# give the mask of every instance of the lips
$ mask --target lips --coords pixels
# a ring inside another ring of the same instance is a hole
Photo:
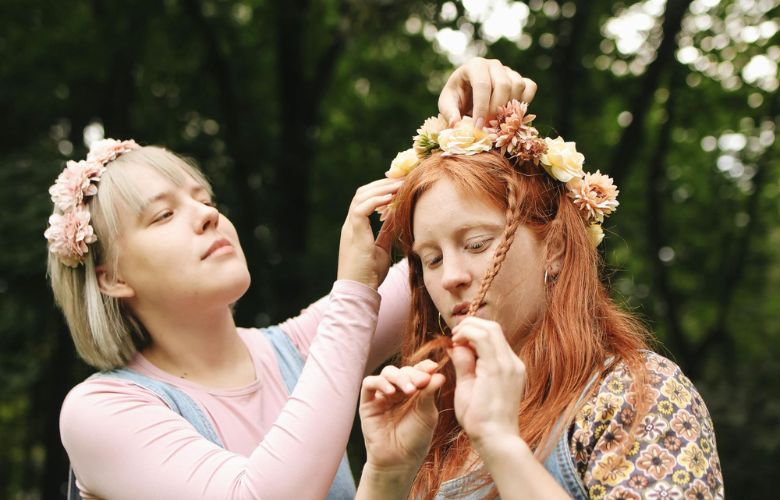
[[[207,258],[211,255],[217,250],[223,247],[230,246],[232,247],[231,243],[225,238],[222,238],[215,240],[201,258],[202,260]]]
[[[463,302],[456,305],[452,310],[452,316],[458,316],[467,314],[470,306],[471,302]],[[480,304],[480,308],[484,307],[487,303],[483,302]]]

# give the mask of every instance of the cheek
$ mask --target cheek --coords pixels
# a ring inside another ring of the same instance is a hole
[[[440,294],[439,288],[436,285],[435,273],[423,271],[423,283],[427,291],[435,306],[438,308],[438,302]]]

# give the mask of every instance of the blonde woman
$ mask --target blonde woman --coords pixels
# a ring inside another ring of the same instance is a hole
[[[71,460],[76,490],[70,496],[88,498],[352,498],[356,489],[343,456],[363,375],[397,349],[399,333],[408,313],[409,295],[404,263],[393,268],[382,286],[389,262],[386,250],[374,239],[367,216],[387,203],[400,182],[385,179],[357,190],[342,231],[337,280],[329,296],[317,302],[300,315],[277,326],[260,330],[237,328],[230,307],[245,293],[251,281],[235,228],[215,206],[210,185],[199,170],[163,148],[107,139],[93,145],[85,161],[69,162],[50,190],[55,209],[45,234],[49,242],[49,274],[54,295],[63,312],[80,357],[101,372],[75,387],[63,403],[60,422],[62,440]],[[454,73],[441,97],[442,111],[453,118],[472,107],[487,116],[494,99],[533,94],[535,86],[496,61],[475,60]]]
[[[452,127],[438,118],[429,119],[418,132],[412,152],[417,156],[401,172],[392,168],[388,175],[405,179],[388,214],[409,265],[413,311],[402,344],[402,369],[390,366],[364,380],[360,411],[368,455],[358,493],[359,498],[467,499],[500,498],[511,499],[606,498],[615,499],[722,498],[723,484],[712,421],[696,388],[673,362],[648,350],[644,327],[615,305],[599,275],[599,255],[596,250],[603,237],[601,223],[618,208],[617,189],[607,175],[583,172],[583,155],[561,138],[542,138],[533,126],[525,104],[513,100],[485,129],[467,117]]]

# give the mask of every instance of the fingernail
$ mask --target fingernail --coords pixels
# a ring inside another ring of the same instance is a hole
[[[482,128],[484,124],[484,118],[480,117],[476,120],[475,124],[476,128]]]
[[[416,386],[411,383],[407,383],[404,387],[405,392],[413,392],[416,390]]]

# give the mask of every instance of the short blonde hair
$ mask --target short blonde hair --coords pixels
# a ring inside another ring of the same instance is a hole
[[[100,370],[108,370],[126,365],[138,350],[149,344],[150,339],[143,326],[120,299],[103,294],[100,290],[97,277],[97,267],[102,265],[116,271],[119,254],[114,244],[121,234],[123,217],[139,212],[146,198],[137,179],[137,170],[128,167],[143,165],[151,168],[178,186],[183,185],[190,176],[212,195],[212,188],[203,173],[195,166],[176,155],[160,147],[148,146],[127,152],[109,163],[98,185],[98,193],[87,202],[97,242],[90,246],[84,264],[75,268],[67,267],[49,252],[47,269],[56,303],[62,310],[79,356],[88,364]]]

